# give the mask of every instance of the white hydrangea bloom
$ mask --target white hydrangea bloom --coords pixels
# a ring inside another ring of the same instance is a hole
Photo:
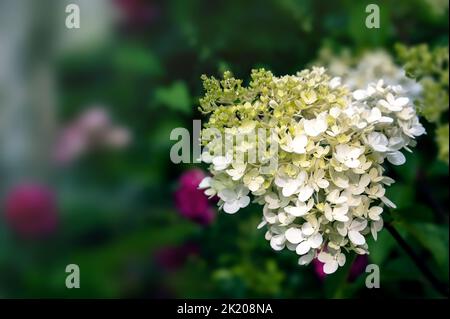
[[[250,199],[248,195],[249,191],[246,187],[241,185],[237,185],[236,187],[231,189],[229,188],[224,189],[218,192],[218,196],[220,199],[219,203],[223,209],[226,213],[233,214],[237,212],[241,208],[247,207],[250,202]]]
[[[313,68],[291,76],[276,77],[266,71],[255,72],[249,88],[223,90],[216,84],[207,93],[212,112],[203,134],[212,128],[232,134],[236,142],[233,146],[234,155],[214,155],[212,150],[222,149],[222,140],[210,138],[203,141],[208,147],[201,157],[209,166],[212,177],[208,177],[199,185],[209,197],[218,194],[219,206],[227,213],[233,214],[250,204],[250,192],[256,203],[262,205],[262,220],[258,228],[267,227],[265,237],[275,251],[287,248],[299,255],[299,265],[306,265],[316,258],[323,262],[325,273],[332,273],[345,264],[345,253],[352,251],[362,255],[368,253],[367,236],[375,238],[383,226],[382,214],[384,206],[396,207],[385,195],[385,188],[395,181],[384,175],[382,165],[386,160],[395,165],[401,165],[406,161],[402,152],[415,145],[414,138],[426,132],[417,117],[413,104],[398,86],[386,85],[381,81],[370,83],[366,87],[350,90],[342,79],[329,77],[323,68]],[[275,153],[270,147],[260,147],[261,137],[253,139],[238,139],[238,134],[248,134],[260,128],[276,133],[268,140],[280,144]],[[269,171],[263,169],[271,158],[277,158],[277,166]],[[262,155],[255,158],[241,154],[249,151]]]
[[[394,60],[390,54],[383,50],[368,51],[356,59],[350,55],[350,52],[345,51],[339,56],[334,55],[326,49],[321,51],[319,60],[326,65],[330,74],[341,77],[343,82],[352,90],[357,90],[355,98],[360,97],[363,92],[358,90],[365,87],[370,83],[382,78],[386,84],[390,85],[399,93],[404,93],[410,98],[414,98],[419,96],[423,90],[422,85],[407,77],[403,68],[395,64]],[[338,82],[334,80],[333,85]]]

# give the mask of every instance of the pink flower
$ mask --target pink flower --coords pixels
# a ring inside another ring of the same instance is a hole
[[[100,107],[92,107],[81,113],[81,114],[76,121],[77,126],[86,134],[100,134],[106,130],[111,126],[111,119],[109,114],[104,108]]]
[[[176,206],[181,215],[200,224],[207,225],[211,223],[215,216],[214,211],[209,200],[202,190],[198,190],[198,186],[202,180],[206,175],[201,169],[192,169],[183,173],[179,180],[179,185],[174,195],[175,203]]]
[[[159,266],[168,270],[174,270],[178,269],[183,266],[183,265],[190,256],[197,255],[199,254],[199,247],[194,243],[186,243],[180,246],[170,246],[164,247],[155,252],[155,260],[158,265]]]
[[[10,225],[11,229],[21,237],[26,238],[38,238],[47,236],[55,232],[58,224],[58,210],[55,196],[52,190],[44,186],[35,184],[22,184],[15,187],[6,195],[5,202],[5,214],[6,222]]]
[[[368,264],[368,259],[367,255],[358,255],[354,261],[351,267],[350,272],[348,277],[348,281],[351,282],[355,281],[361,274],[365,272],[366,267]]]
[[[63,129],[58,139],[53,151],[53,157],[56,163],[61,164],[67,164],[77,159],[85,153],[97,148],[105,148],[120,149],[128,145],[131,139],[129,131],[123,127],[114,125],[107,110],[101,107],[90,107],[77,117]]]
[[[65,128],[59,137],[56,145],[53,151],[53,157],[54,161],[61,164],[70,162],[82,155],[86,151],[88,144],[82,130],[77,126],[72,126]]]
[[[159,8],[156,3],[146,0],[115,0],[115,3],[120,10],[120,14],[124,24],[131,27],[139,27],[147,25],[151,23],[159,16],[160,12]]]
[[[368,263],[368,260],[367,255],[357,255],[350,269],[348,280],[349,282],[353,282],[360,274],[364,272],[366,267]],[[314,270],[316,274],[319,278],[320,280],[324,280],[327,275],[323,270],[323,266],[324,264],[316,258],[313,260],[313,264]]]
[[[324,280],[327,275],[323,270],[324,263],[323,263],[317,259],[319,258],[315,258],[312,263],[313,263],[314,270],[316,274],[320,280]]]
[[[108,146],[115,149],[120,149],[128,145],[131,139],[130,132],[125,128],[120,127],[117,127],[110,129],[104,138],[104,143]]]

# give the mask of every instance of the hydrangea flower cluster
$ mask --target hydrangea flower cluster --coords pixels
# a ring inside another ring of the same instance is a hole
[[[387,52],[380,49],[373,51],[367,51],[360,55],[355,57],[348,51],[344,51],[338,55],[334,54],[331,50],[324,48],[320,52],[318,61],[327,68],[329,74],[335,76],[340,76],[347,86],[351,89],[356,89],[365,88],[368,84],[377,80],[383,78],[385,84],[394,86],[401,85],[404,90],[404,94],[413,99],[419,96],[423,91],[422,85],[407,77],[404,69],[396,64],[393,57]]]
[[[325,274],[333,273],[346,262],[346,252],[353,251],[360,255],[368,254],[367,235],[376,238],[383,225],[382,213],[384,206],[396,207],[385,195],[385,187],[395,182],[392,178],[383,175],[384,170],[382,165],[386,160],[395,165],[400,165],[406,162],[402,150],[410,151],[410,147],[415,145],[415,137],[425,133],[410,100],[401,94],[402,87],[385,85],[382,80],[369,84],[366,88],[352,91],[337,77],[329,77],[324,68],[314,67],[295,74],[278,77],[263,69],[252,71],[250,86],[244,87],[241,80],[233,78],[227,71],[222,80],[203,77],[206,94],[200,101],[200,110],[210,116],[202,132],[202,142],[205,147],[201,159],[208,164],[212,176],[204,178],[199,186],[209,196],[217,195],[220,199],[217,205],[227,213],[232,214],[249,205],[251,194],[255,203],[262,205],[262,222],[258,227],[268,227],[265,237],[275,251],[287,249],[299,254],[299,264],[304,265],[317,258],[322,262]],[[271,132],[263,137],[268,139],[270,147],[261,142],[263,136],[245,139],[239,136],[263,129]],[[256,149],[259,155],[256,159],[248,154]],[[275,159],[277,165],[267,165]]]
[[[439,158],[449,164],[449,125],[448,121],[449,101],[449,51],[448,46],[436,47],[431,49],[425,44],[409,47],[398,44],[396,48],[399,59],[403,62],[407,75],[416,80],[418,85],[423,87],[422,93],[415,102],[419,114],[424,117],[427,121],[435,125],[435,136],[439,151]]]

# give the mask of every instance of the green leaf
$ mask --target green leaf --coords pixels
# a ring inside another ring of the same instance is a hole
[[[422,275],[416,266],[412,266],[413,262],[411,261],[410,257],[405,254],[402,255],[389,260],[380,270],[382,275],[383,282],[389,283],[387,282],[397,283],[401,281],[415,281],[419,279]]]
[[[180,111],[186,114],[190,114],[192,110],[191,104],[191,100],[188,89],[185,83],[181,81],[176,81],[171,85],[167,87],[163,87],[157,88],[154,95],[156,104],[160,104],[166,106],[171,109],[176,111]]]
[[[449,239],[448,226],[438,225],[430,223],[408,223],[404,221],[398,223],[398,226],[404,229],[430,254],[437,265],[442,275],[444,275],[446,280],[448,279],[449,255],[448,251]]]
[[[420,164],[421,156],[420,154],[415,152],[414,154],[408,152],[404,152],[405,158],[406,156],[406,161],[404,165],[395,166],[393,165],[392,167],[397,174],[401,176],[401,180],[409,183],[413,183],[416,179]]]
[[[388,232],[384,229],[378,233],[377,241],[374,241],[369,244],[370,249],[370,253],[369,257],[372,262],[378,265],[382,265],[387,259],[391,253],[394,247],[396,247],[396,242]]]
[[[410,207],[415,203],[414,193],[414,189],[404,184],[395,184],[386,189],[386,196],[390,199],[396,204],[397,208],[398,209],[402,209]]]
[[[391,29],[388,27],[391,22],[389,21],[390,9],[387,5],[380,6],[380,28],[375,28],[369,29],[366,25],[366,19],[372,12],[366,12],[366,7],[368,3],[362,2],[351,2],[351,5],[349,9],[348,16],[347,32],[352,38],[356,45],[360,47],[375,47],[385,45],[391,36]]]
[[[128,234],[119,237],[114,241],[103,245],[71,252],[51,263],[44,268],[40,267],[33,268],[26,275],[25,280],[28,296],[34,297],[38,296],[53,297],[119,297],[123,285],[123,281],[120,276],[121,272],[130,260],[144,262],[151,259],[151,253],[160,247],[179,244],[185,241],[187,237],[196,232],[198,228],[187,221],[181,221],[172,227],[170,232],[164,227],[157,229],[153,227],[145,227]],[[70,263],[78,264],[82,274],[81,289],[67,290],[64,284],[67,275],[64,271],[65,266]]]
[[[140,74],[159,76],[163,73],[163,68],[160,61],[157,56],[150,51],[142,47],[136,46],[126,46],[117,51],[117,53],[113,57],[113,61],[115,66],[122,72],[130,73],[129,72]]]
[[[327,298],[340,299],[346,298],[348,295],[348,277],[351,267],[355,258],[355,254],[348,254],[346,262],[344,266],[339,268],[334,274],[326,276],[325,281],[325,293]]]
[[[402,209],[396,209],[391,211],[390,213],[394,220],[398,221],[419,222],[423,222],[427,223],[434,222],[435,218],[435,215],[433,211],[430,207],[420,203],[414,202],[410,202],[415,207],[411,207]]]

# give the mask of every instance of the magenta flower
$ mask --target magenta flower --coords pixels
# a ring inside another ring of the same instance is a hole
[[[367,255],[357,255],[350,269],[348,280],[349,282],[353,282],[360,274],[364,272],[366,267],[368,263],[368,260]],[[323,268],[324,264],[316,258],[313,260],[313,264],[314,270],[316,274],[320,280],[324,280],[327,275],[323,270]]]
[[[13,231],[23,238],[40,238],[51,234],[56,231],[58,223],[58,210],[55,195],[53,191],[45,186],[34,184],[22,184],[15,187],[6,195],[5,202],[5,217],[6,221],[10,226]]]
[[[319,258],[315,258],[312,263],[314,268],[314,270],[316,274],[320,280],[324,280],[327,275],[323,270],[324,263],[323,263],[317,259]]]
[[[348,279],[349,283],[354,281],[363,273],[364,273],[366,268],[368,264],[368,259],[367,255],[358,255],[354,261],[351,267]]]
[[[211,223],[215,216],[214,211],[209,200],[202,190],[198,189],[198,186],[202,180],[206,175],[201,169],[192,169],[183,173],[179,180],[179,185],[174,195],[175,205],[181,215],[193,221],[203,225],[207,225]]]

